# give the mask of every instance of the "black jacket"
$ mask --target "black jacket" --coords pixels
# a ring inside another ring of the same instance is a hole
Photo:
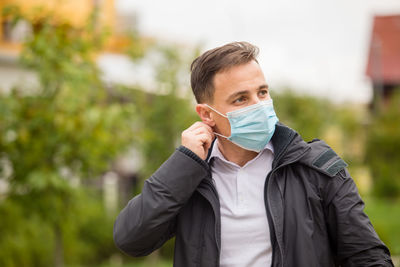
[[[273,249],[272,266],[298,267],[337,266],[393,266],[388,249],[380,240],[363,210],[364,206],[356,187],[345,167],[348,166],[323,142],[318,140],[308,143],[304,142],[296,132],[278,123],[272,142],[275,154],[271,172],[266,177],[264,196]],[[133,256],[145,256],[162,246],[170,237],[176,236],[175,246],[174,267],[190,267],[194,266],[209,267],[219,266],[219,257],[221,240],[220,231],[220,209],[217,191],[213,184],[209,165],[190,150],[181,146],[171,156],[145,183],[141,193],[132,199],[121,212],[116,220],[114,228],[114,239],[117,246],[126,253]]]

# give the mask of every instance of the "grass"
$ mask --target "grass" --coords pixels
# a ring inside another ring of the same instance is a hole
[[[400,200],[394,200],[392,201],[374,198],[363,198],[366,204],[365,211],[368,216],[369,216],[372,223],[379,236],[382,240],[389,248],[392,255],[400,256]]]

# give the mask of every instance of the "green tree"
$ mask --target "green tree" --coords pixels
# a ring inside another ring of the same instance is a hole
[[[171,44],[169,45],[156,46],[153,51],[157,54],[158,59],[154,64],[155,79],[157,91],[153,93],[148,93],[143,90],[136,91],[134,102],[137,108],[137,113],[141,120],[139,128],[139,150],[143,157],[143,167],[141,171],[142,177],[146,178],[154,172],[170,155],[180,143],[180,133],[191,124],[198,119],[193,106],[187,97],[191,93],[183,77],[189,77],[187,59],[183,53]]]
[[[93,60],[103,38],[102,33],[96,33],[93,21],[89,21],[85,28],[77,29],[67,23],[55,23],[50,15],[32,22],[33,33],[24,44],[21,56],[22,65],[34,70],[39,77],[40,87],[34,91],[28,92],[22,88],[15,88],[12,93],[0,95],[0,165],[2,174],[0,179],[5,180],[8,185],[7,193],[0,201],[0,266],[62,266],[65,262],[70,264],[98,262],[108,256],[113,247],[111,225],[102,208],[99,192],[91,192],[79,185],[90,179],[100,177],[110,166],[111,161],[133,142],[134,107],[132,103],[122,103],[107,92],[100,79],[99,72]],[[21,18],[21,14],[14,8],[8,8],[5,15]]]
[[[289,90],[285,90],[282,92],[272,92],[272,97],[274,100],[274,105],[278,117],[280,121],[299,132],[299,133],[306,141],[310,141],[314,138],[322,136],[326,127],[333,122],[334,116],[334,110],[332,104],[325,100],[318,99],[310,96],[301,96]]]
[[[400,140],[400,126],[398,122],[400,117],[400,94],[396,93],[390,100],[387,106],[383,106],[380,111],[373,115],[368,131],[366,149],[366,163],[370,166],[374,182],[373,192],[377,197],[391,198],[395,198],[400,196]]]

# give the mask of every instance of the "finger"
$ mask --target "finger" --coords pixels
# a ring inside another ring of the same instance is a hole
[[[198,135],[200,141],[201,141],[203,146],[206,147],[210,147],[212,142],[212,139],[209,134],[203,133],[205,134],[202,134]]]
[[[198,121],[194,123],[188,128],[187,129],[187,130],[192,131],[201,127],[202,127],[202,122]]]
[[[192,134],[197,135],[207,134],[211,140],[211,142],[214,138],[214,136],[215,136],[213,132],[207,131],[209,130],[202,128],[201,128],[194,130],[192,133]]]
[[[211,134],[213,131],[212,127],[207,124],[203,122],[204,123],[202,123],[205,129],[207,129]]]
[[[213,140],[215,137],[215,135],[212,129],[213,128],[207,127],[205,128],[204,128],[201,130],[209,134],[210,135],[210,139]]]
[[[197,134],[206,133],[210,134],[213,132],[210,132],[207,128],[201,127],[196,129],[195,129],[191,131],[193,134]]]
[[[212,135],[215,133],[213,133],[214,131],[213,130],[209,125],[205,124],[203,125],[205,125],[205,129]]]
[[[212,138],[210,142],[206,142],[204,145],[205,150],[206,154],[212,145],[212,140],[213,140]]]
[[[195,132],[193,133],[206,132],[210,132],[208,133],[213,134],[213,131],[211,127],[204,123],[201,123],[197,128],[193,128],[191,131]]]

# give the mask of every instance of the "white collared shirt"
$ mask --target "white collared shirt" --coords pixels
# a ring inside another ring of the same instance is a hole
[[[261,267],[270,266],[272,258],[272,251],[269,228],[264,201],[264,186],[267,175],[271,170],[272,164],[274,157],[273,147],[270,141],[256,157],[248,162],[242,167],[225,159],[218,147],[218,140],[216,140],[211,153],[209,161],[214,157],[211,166],[212,177],[219,196],[221,217],[221,244],[220,267]]]

